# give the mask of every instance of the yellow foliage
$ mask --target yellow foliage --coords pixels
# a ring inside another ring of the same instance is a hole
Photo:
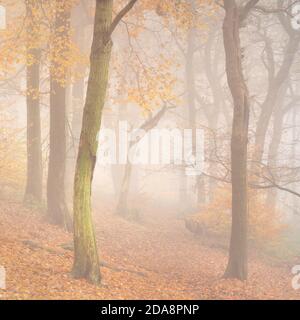
[[[30,52],[30,50],[39,50],[41,55],[40,58],[44,65],[51,66],[52,74],[55,80],[65,86],[71,81],[75,81],[85,75],[78,71],[82,67],[86,68],[88,65],[88,58],[78,47],[72,39],[73,32],[72,28],[66,30],[65,27],[55,27],[56,16],[66,13],[64,11],[70,12],[73,6],[77,4],[79,0],[67,0],[58,2],[54,1],[38,1],[32,0],[27,2],[27,11],[24,1],[16,1],[14,4],[10,3],[11,11],[17,12],[14,16],[9,18],[7,28],[0,32],[0,80],[6,80],[15,74],[22,65],[29,66],[36,63],[35,58]],[[70,18],[67,16],[67,22],[70,23]]]
[[[1,179],[0,184],[16,188],[18,189],[24,187],[26,170],[26,145],[24,142],[24,129],[18,129],[9,127],[9,119],[5,118],[5,122],[3,115],[1,115],[0,136],[0,175]]]
[[[144,53],[139,53],[132,51],[129,56],[119,54],[114,56],[112,63],[115,78],[116,78],[114,90],[117,94],[111,97],[114,103],[123,104],[131,104],[139,106],[143,112],[153,111],[165,104],[181,105],[182,100],[178,93],[179,89],[182,84],[180,80],[177,76],[177,72],[179,67],[179,63],[175,57],[171,59],[164,50],[155,59],[151,59]],[[144,64],[142,58],[147,61]]]
[[[279,211],[269,206],[265,202],[265,198],[262,193],[251,190],[249,193],[249,212],[248,221],[249,229],[248,238],[256,243],[263,243],[266,241],[276,242],[276,241],[285,227],[282,221]],[[198,230],[221,237],[229,237],[231,228],[231,190],[228,188],[223,188],[217,190],[211,203],[202,208],[201,212],[187,218],[188,223],[198,227]]]
[[[133,8],[133,14],[127,19],[135,20],[135,24],[131,24],[129,30],[131,36],[137,36],[138,32],[143,29],[139,27],[145,24],[146,17],[146,13],[154,13],[162,19],[162,23],[166,26],[172,25],[176,28],[185,33],[191,28],[196,28],[200,29],[206,26],[205,16],[209,15],[217,9],[215,2],[211,0],[181,1],[175,0],[164,1],[156,0],[142,0]],[[118,12],[123,5],[124,7],[124,1],[119,0],[116,5],[116,12]]]
[[[146,67],[136,70],[137,80],[135,84],[128,88],[128,93],[127,102],[134,103],[138,105],[144,110],[154,110],[164,102],[170,101],[175,104],[179,104],[181,101],[176,93],[176,85],[178,81],[171,72],[172,62],[162,59],[157,67]]]

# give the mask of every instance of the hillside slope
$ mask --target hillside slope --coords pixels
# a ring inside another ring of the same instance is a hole
[[[251,259],[250,268],[250,280],[245,283],[221,279],[227,261],[226,252],[202,246],[196,238],[186,230],[182,221],[165,217],[164,219],[158,215],[142,224],[130,223],[107,213],[95,212],[96,229],[102,266],[103,285],[97,288],[83,280],[75,280],[69,275],[72,265],[73,253],[70,245],[72,241],[71,235],[47,223],[41,215],[15,203],[0,202],[0,265],[5,266],[7,273],[7,290],[0,290],[1,299],[300,299],[300,293],[291,288],[292,275],[289,267],[272,267],[256,259]]]

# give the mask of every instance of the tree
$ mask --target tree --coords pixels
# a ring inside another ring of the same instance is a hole
[[[223,33],[226,61],[226,70],[228,83],[233,99],[234,110],[233,121],[231,145],[232,195],[232,225],[228,265],[225,273],[225,277],[243,280],[247,280],[247,258],[248,196],[247,166],[248,146],[249,113],[249,95],[247,86],[244,78],[242,64],[242,53],[240,41],[240,30],[241,24],[246,18],[251,9],[255,6],[258,0],[251,0],[242,8],[238,7],[235,0],[224,0],[225,17],[223,27]]]
[[[66,78],[65,69],[60,67],[64,62],[64,58],[68,53],[70,15],[70,4],[66,1],[56,0],[55,5],[55,21],[53,41],[53,46],[51,54],[50,81],[50,144],[48,172],[47,191],[47,200],[49,220],[53,223],[62,226],[69,230],[71,229],[71,220],[66,203],[65,196],[65,189],[66,151]],[[58,61],[62,59],[63,61]]]
[[[261,112],[257,124],[255,135],[255,148],[253,156],[254,166],[259,166],[263,159],[264,149],[267,133],[272,116],[274,112],[277,100],[280,99],[280,93],[284,86],[284,85],[288,78],[299,47],[300,39],[299,33],[293,29],[290,23],[290,17],[285,17],[282,7],[282,1],[278,1],[280,5],[277,15],[280,22],[288,36],[288,41],[282,63],[279,67],[277,73],[275,66],[272,66],[269,76],[268,92],[261,107]]]
[[[92,182],[97,155],[98,145],[97,138],[101,124],[102,111],[105,103],[112,46],[111,35],[121,20],[132,8],[137,0],[131,0],[117,15],[113,21],[112,18],[113,0],[97,0],[96,5],[93,40],[90,58],[90,71],[86,99],[85,103],[79,148],[75,173],[74,192],[74,243],[75,253],[73,269],[73,273],[76,278],[86,278],[94,284],[99,284],[101,280],[99,265],[99,260],[91,213],[91,202]]]
[[[122,180],[120,193],[117,206],[116,213],[121,216],[126,217],[130,217],[130,213],[128,209],[128,196],[130,187],[130,183],[132,172],[132,165],[128,157],[123,178]],[[129,144],[129,150],[134,149],[139,142],[143,139],[148,132],[157,126],[159,122],[164,116],[168,108],[164,105],[157,114],[153,116],[151,113],[149,118],[139,127],[138,132],[143,133],[139,136]]]
[[[71,28],[73,32],[73,42],[75,46],[75,58],[77,55],[77,63],[71,68],[73,75],[71,84],[69,84],[72,97],[68,114],[69,117],[68,122],[68,132],[69,132],[66,172],[66,195],[68,203],[73,198],[74,176],[81,128],[82,116],[84,104],[86,82],[85,79],[89,61],[87,52],[88,48],[87,44],[88,40],[87,28],[93,24],[93,19],[92,15],[88,10],[86,0],[76,1],[71,14]]]
[[[40,103],[39,99],[40,81],[40,61],[41,51],[39,47],[39,2],[32,0],[26,0],[26,13],[27,37],[26,46],[27,50],[26,54],[27,64],[27,92],[26,96],[27,104],[27,179],[25,195],[25,201],[34,201],[40,204],[42,200],[43,178],[41,136]]]

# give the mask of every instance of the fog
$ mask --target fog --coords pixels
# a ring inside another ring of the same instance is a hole
[[[111,299],[299,299],[299,290],[293,267],[299,264],[300,248],[300,112],[300,44],[299,4],[289,0],[271,1],[225,1],[184,0],[180,1],[66,0],[62,1],[2,0],[0,4],[0,237],[0,265],[6,269],[6,285],[0,291],[6,299]],[[52,270],[69,275],[76,294],[68,293],[69,283],[58,276],[48,283],[38,277],[49,274]],[[60,254],[61,262],[49,256],[49,248]],[[45,258],[52,263],[43,271],[40,266]],[[99,294],[96,288],[104,284],[105,290]],[[243,289],[234,283],[235,278],[243,283]],[[42,285],[47,287],[46,294],[39,291]],[[18,259],[24,259],[24,266],[18,264]],[[274,284],[273,290],[268,282],[269,277]],[[24,271],[27,265],[34,271]],[[214,280],[222,287],[214,287]]]

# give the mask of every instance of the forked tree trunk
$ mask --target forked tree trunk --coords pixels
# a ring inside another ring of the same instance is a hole
[[[228,83],[232,94],[234,106],[234,115],[232,132],[231,153],[232,181],[232,225],[230,245],[229,260],[226,272],[224,277],[243,280],[247,279],[247,218],[248,214],[247,159],[248,131],[249,121],[249,100],[247,87],[243,76],[240,40],[239,32],[240,24],[239,10],[234,0],[225,0],[224,5],[226,14],[224,19],[223,32],[226,57],[226,68]]]
[[[60,81],[64,79],[57,79],[57,68],[59,68],[57,61],[52,61],[52,64],[50,74],[50,87],[51,91],[50,96],[50,144],[47,189],[47,197],[48,215],[51,222],[57,225],[62,226],[68,230],[71,230],[71,220],[66,203],[65,196],[65,186],[66,156],[66,142],[67,138],[66,125],[66,89]],[[68,49],[62,49],[60,45],[68,41],[68,35],[70,15],[69,7],[58,0],[56,1],[57,7],[55,27],[55,45],[59,45],[59,47],[54,47],[54,49],[59,51]]]
[[[43,178],[42,167],[42,157],[41,134],[40,103],[39,95],[40,79],[40,50],[34,46],[32,42],[35,41],[34,34],[37,30],[37,26],[38,22],[33,12],[38,9],[37,6],[36,1],[32,0],[26,0],[26,8],[28,20],[27,39],[27,118],[27,179],[24,199],[27,203],[33,201],[36,203],[41,203],[42,201]]]
[[[74,237],[75,257],[73,269],[73,275],[77,278],[86,278],[94,284],[99,284],[101,280],[97,247],[91,213],[91,194],[92,182],[96,160],[98,145],[97,137],[100,129],[102,112],[105,102],[108,81],[109,65],[111,55],[112,43],[106,39],[112,20],[112,10],[113,0],[98,0],[96,3],[96,8],[93,41],[90,60],[91,65],[85,105],[83,115],[83,121],[75,175],[74,190]]]
[[[118,201],[116,210],[116,214],[125,217],[130,215],[128,204],[128,198],[130,189],[130,185],[132,174],[132,169],[133,171],[132,165],[128,157],[125,167],[124,174],[121,185],[120,193]],[[165,114],[167,110],[165,106],[154,116],[152,116],[148,119],[140,126],[139,130],[147,133],[151,130],[156,127]],[[136,147],[139,142],[143,139],[145,135],[140,135],[136,140],[132,141],[129,146],[129,150]]]
[[[258,120],[255,135],[255,148],[253,156],[253,168],[258,167],[259,169],[259,166],[263,160],[265,143],[270,122],[276,105],[276,101],[279,99],[279,95],[282,88],[287,80],[296,55],[298,51],[300,40],[299,34],[298,36],[290,36],[283,62],[278,72],[271,83],[270,83],[267,95],[261,109],[262,109],[260,116]]]
[[[286,83],[278,96],[278,99],[274,108],[273,130],[271,140],[269,145],[268,154],[268,166],[271,171],[277,167],[278,154],[280,147],[282,137],[285,114],[287,111],[284,104],[288,89],[289,83]],[[266,201],[266,205],[273,209],[276,209],[277,201],[277,197],[278,191],[275,187],[268,190]]]

